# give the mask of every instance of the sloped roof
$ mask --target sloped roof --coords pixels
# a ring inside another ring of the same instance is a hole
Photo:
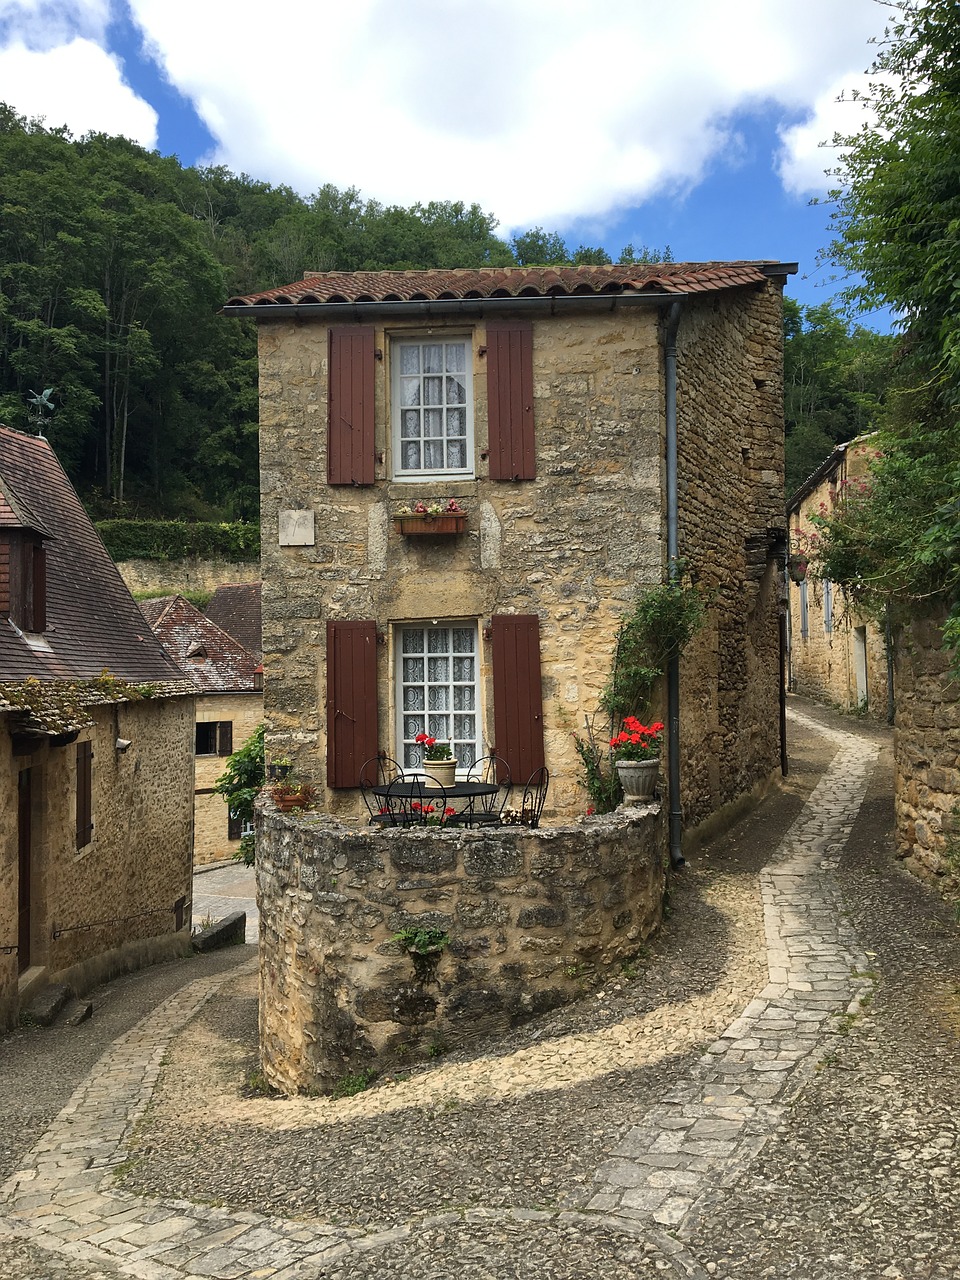
[[[144,616],[170,656],[201,692],[252,691],[256,686],[254,677],[260,665],[260,658],[250,652],[179,594],[139,602]]]
[[[0,487],[17,519],[2,527],[28,527],[44,534],[46,550],[46,629],[41,637],[25,636],[7,618],[0,618],[0,680],[6,682],[28,679],[69,681],[95,679],[105,670],[129,682],[162,684],[165,692],[192,692],[148,626],[81,504],[48,441],[0,426]]]
[[[204,611],[207,617],[251,653],[262,658],[261,582],[253,583],[225,584],[217,587]]]
[[[308,273],[303,280],[262,292],[230,298],[226,308],[265,307],[276,305],[325,305],[349,303],[389,303],[524,298],[579,297],[642,293],[679,295],[708,292],[763,283],[771,275],[793,274],[797,265],[763,261],[695,263],[624,264],[604,266],[449,269],[393,271]]]

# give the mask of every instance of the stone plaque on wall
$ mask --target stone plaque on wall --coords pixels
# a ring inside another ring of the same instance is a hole
[[[280,510],[279,515],[279,546],[315,546],[315,515],[313,510]]]

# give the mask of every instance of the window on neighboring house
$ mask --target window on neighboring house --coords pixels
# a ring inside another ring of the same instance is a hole
[[[227,756],[232,753],[232,721],[222,721],[220,722],[200,722],[196,723],[195,744],[195,751],[197,755],[210,755]]]
[[[421,746],[414,740],[422,732],[449,743],[462,771],[468,769],[482,754],[478,708],[477,629],[475,624],[450,624],[436,626],[404,626],[399,631],[397,684],[398,724],[398,742],[401,746],[400,757],[404,768],[416,768],[421,762]]]
[[[46,629],[46,551],[38,537],[12,533],[0,538],[0,612],[11,619],[21,630],[30,633],[43,633]]]
[[[808,585],[805,579],[799,585],[800,625],[800,635],[803,640],[808,639],[809,633]]]
[[[398,477],[446,474],[473,475],[473,421],[471,364],[472,352],[470,338],[459,336],[441,340],[395,340],[392,347],[392,416],[394,472]]]
[[[254,834],[254,823],[252,818],[244,818],[238,815],[231,808],[228,812],[228,840],[239,840],[245,836]]]
[[[826,634],[832,634],[833,628],[832,591],[832,584],[830,580],[824,579],[822,583],[823,595],[823,612],[824,630]]]
[[[77,742],[76,755],[76,846],[79,851],[91,842],[93,829],[92,808],[92,743],[87,740]]]

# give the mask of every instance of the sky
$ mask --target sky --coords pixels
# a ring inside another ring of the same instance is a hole
[[[889,10],[876,0],[500,0],[228,0],[0,0],[0,97],[21,113],[80,135],[90,130],[122,134],[188,164],[217,164],[309,195],[327,181],[390,205],[458,199],[496,215],[502,237],[539,225],[571,244],[603,245],[615,260],[626,243],[671,250],[675,260],[774,259],[801,265],[788,290],[805,305],[829,301],[841,286],[816,256],[831,239],[827,194],[835,151],[820,144],[860,126],[865,108],[856,101]]]

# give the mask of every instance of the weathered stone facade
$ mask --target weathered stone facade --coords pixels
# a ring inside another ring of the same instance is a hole
[[[192,558],[172,561],[132,560],[119,562],[117,566],[129,590],[135,594],[165,595],[172,593],[189,593],[212,592],[219,586],[230,583],[258,582],[260,578],[259,562],[233,562]]]
[[[661,582],[665,556],[663,315],[653,306],[600,311],[533,317],[533,390],[538,476],[534,482],[489,480],[486,388],[484,380],[485,322],[436,321],[428,332],[468,333],[473,357],[475,479],[401,483],[390,478],[389,371],[378,378],[376,396],[377,477],[370,487],[327,486],[328,323],[281,319],[260,322],[263,616],[268,744],[295,757],[299,771],[323,788],[325,777],[325,624],[328,619],[374,618],[382,638],[377,676],[382,748],[397,755],[393,678],[397,626],[410,620],[476,619],[481,637],[491,614],[537,614],[540,621],[544,736],[551,783],[546,815],[549,822],[582,812],[586,802],[571,736],[593,712],[610,667],[619,618],[641,586]],[[686,299],[679,331],[680,553],[709,592],[710,622],[684,663],[682,735],[684,809],[691,824],[768,778],[777,766],[778,604],[770,531],[783,527],[781,290],[776,279],[761,285]],[[453,497],[468,511],[468,532],[442,541],[401,537],[390,519],[400,503]],[[306,511],[315,517],[315,545],[278,545],[281,511]],[[376,325],[375,343],[388,364],[391,338],[426,332],[423,320],[396,315]],[[490,664],[481,642],[481,695],[485,742],[493,742]],[[345,817],[358,813],[357,792],[327,791],[321,796],[325,810]]]
[[[232,835],[228,810],[223,797],[212,790],[217,779],[223,774],[227,764],[226,756],[212,753],[195,755],[195,812],[194,863],[201,866],[231,859],[239,847],[239,832]],[[233,749],[239,749],[263,720],[263,695],[260,691],[247,693],[232,691],[227,693],[199,695],[196,701],[196,724],[230,723]]]
[[[461,831],[432,828],[356,829],[329,817],[280,817],[267,800],[258,819],[258,884],[261,907],[261,1039],[263,1068],[271,1083],[286,1092],[332,1088],[341,1076],[426,1055],[432,1045],[455,1044],[504,1029],[581,995],[583,978],[619,970],[660,923],[664,883],[663,825],[657,803],[546,830],[515,827]],[[418,978],[411,958],[393,936],[411,926],[437,928],[449,937]]]
[[[888,665],[884,635],[873,621],[857,613],[841,590],[814,574],[815,562],[803,583],[789,582],[790,654],[790,690],[848,710],[864,711],[877,720],[888,718]],[[875,450],[869,435],[839,446],[789,502],[788,515],[791,550],[795,555],[809,548],[819,535],[810,517],[830,512],[847,487],[863,481]]]
[[[189,949],[192,870],[193,698],[148,698],[94,709],[95,724],[65,746],[38,745],[32,754],[16,754],[5,714],[0,739],[0,783],[6,796],[17,797],[19,787],[29,787],[29,965],[18,985],[18,895],[20,871],[18,804],[0,807],[0,1026],[14,1022],[19,1006],[18,986],[28,986],[34,976],[66,982],[79,992],[143,962]],[[92,744],[91,790],[93,831],[89,842],[77,849],[77,750],[85,740]],[[117,738],[131,742],[126,752],[116,750]]]
[[[895,741],[896,775],[895,805],[898,848],[910,867],[918,873],[938,878],[945,892],[954,895],[960,890],[960,680],[951,670],[951,655],[942,649],[942,615],[916,622],[898,631],[896,649],[897,707]]]

